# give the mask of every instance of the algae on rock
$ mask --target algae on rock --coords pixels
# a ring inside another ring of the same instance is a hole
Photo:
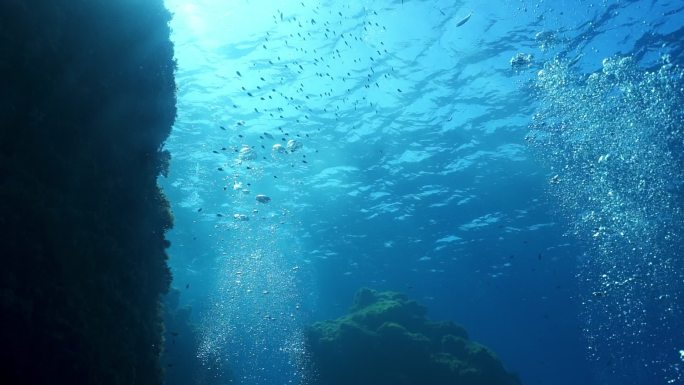
[[[505,370],[502,364],[488,348],[470,340],[464,328],[450,321],[436,322],[427,319],[425,307],[397,292],[380,292],[364,288],[359,291],[349,314],[334,320],[317,322],[308,329],[306,334],[312,374],[309,385],[520,385],[518,378]]]

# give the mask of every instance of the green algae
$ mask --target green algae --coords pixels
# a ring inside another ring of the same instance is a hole
[[[393,292],[380,292],[362,288],[357,294],[350,313],[337,319],[317,322],[307,330],[307,345],[313,374],[309,380],[310,385],[341,385],[345,384],[366,385],[520,385],[518,378],[506,370],[496,356],[487,347],[470,340],[464,328],[450,321],[433,322],[426,318],[426,308],[402,294]]]

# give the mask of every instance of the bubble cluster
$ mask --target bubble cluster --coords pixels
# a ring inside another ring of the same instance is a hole
[[[300,266],[296,264],[294,257],[299,251],[286,232],[274,225],[268,218],[231,225],[235,238],[242,239],[240,243],[223,252],[217,262],[217,287],[210,300],[210,308],[206,313],[200,329],[202,334],[199,355],[209,373],[221,374],[231,370],[239,383],[271,383],[283,378],[302,379],[304,366],[303,326],[308,322],[306,313],[299,307],[302,301],[300,277]]]
[[[587,75],[577,74],[566,60],[549,61],[538,74],[536,84],[540,102],[527,139],[537,154],[551,167],[548,189],[557,203],[558,211],[568,219],[572,232],[570,236],[584,243],[586,252],[582,258],[578,275],[583,287],[583,317],[590,355],[610,378],[629,378],[630,383],[656,374],[667,381],[679,378],[677,349],[682,343],[682,293],[684,289],[681,256],[684,219],[682,209],[684,121],[682,69],[669,63],[665,56],[659,68],[650,71],[640,68],[632,57],[614,57],[603,60],[601,71]]]

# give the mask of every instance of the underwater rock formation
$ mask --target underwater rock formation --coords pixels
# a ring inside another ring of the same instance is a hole
[[[169,155],[160,149],[176,117],[173,48],[169,38],[169,14],[161,0],[71,1],[32,2],[9,0],[0,2],[0,226],[2,266],[0,273],[0,384],[162,384],[162,372],[159,361],[163,330],[159,296],[167,290],[171,276],[167,266],[165,231],[173,224],[168,204],[156,183],[157,176],[166,170]]]
[[[426,319],[426,309],[416,302],[399,293],[361,289],[356,295],[350,314],[331,321],[317,322],[307,330],[307,344],[313,375],[310,384],[332,385],[520,385],[518,378],[507,372],[501,363],[488,348],[470,340],[466,331],[452,322],[434,322]]]

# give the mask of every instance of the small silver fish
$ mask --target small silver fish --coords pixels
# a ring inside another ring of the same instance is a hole
[[[261,194],[260,194],[255,197],[257,202],[267,204],[265,203],[269,203],[271,200],[271,198],[265,195]]]
[[[456,27],[459,27],[463,25],[467,22],[468,22],[472,15],[472,12],[465,17],[459,21],[456,25]]]

